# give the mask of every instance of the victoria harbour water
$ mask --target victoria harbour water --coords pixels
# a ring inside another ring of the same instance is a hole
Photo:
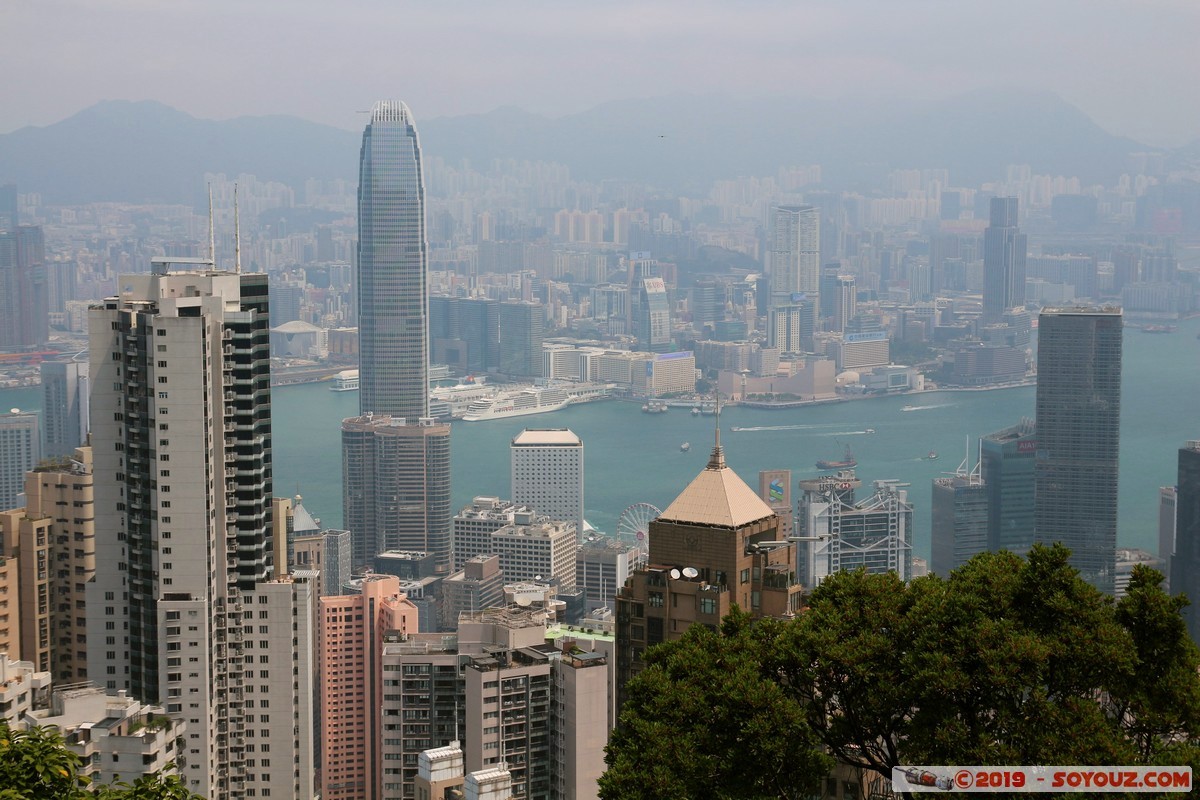
[[[759,469],[792,469],[793,480],[817,475],[816,459],[838,459],[848,445],[858,461],[857,474],[864,482],[892,478],[906,483],[914,509],[914,553],[928,558],[931,482],[963,461],[969,437],[973,457],[978,437],[1034,416],[1034,387],[986,391],[930,392],[779,411],[727,408],[721,414],[721,438],[729,465],[754,487]],[[608,401],[574,406],[555,413],[476,423],[455,422],[452,431],[453,501],[458,509],[476,495],[510,495],[509,441],[524,427],[570,427],[585,444],[585,500],[587,520],[600,530],[614,531],[621,510],[640,501],[664,508],[706,464],[714,439],[714,417],[692,417],[685,408],[662,414],[643,414],[639,403]],[[1124,336],[1119,540],[1122,545],[1157,551],[1158,488],[1176,483],[1176,451],[1186,440],[1200,437],[1200,319],[1184,320],[1174,334],[1151,334],[1127,328]],[[275,494],[303,496],[306,508],[330,528],[341,524],[340,420],[358,413],[358,394],[331,392],[326,383],[278,387],[273,392]],[[0,391],[1,407],[40,408],[40,388]]]

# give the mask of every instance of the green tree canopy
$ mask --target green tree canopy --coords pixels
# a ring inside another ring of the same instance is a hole
[[[0,719],[0,800],[94,800],[98,797],[102,800],[204,800],[199,796],[189,791],[177,775],[157,773],[142,776],[132,783],[119,783],[115,785],[91,787],[89,778],[80,774],[81,761],[79,756],[67,747],[57,729],[52,727],[33,727],[27,730],[12,729],[6,720]]]
[[[689,798],[799,798],[809,796],[832,766],[806,722],[805,711],[764,668],[760,653],[769,648],[780,627],[773,623],[750,624],[749,616],[735,610],[724,622],[719,632],[696,624],[679,640],[658,646],[648,654],[646,669],[629,685],[629,696],[608,747],[608,769],[600,780],[600,796],[606,800]]]
[[[629,699],[608,749],[609,771],[601,782],[604,800],[649,797],[792,797],[769,780],[783,754],[766,746],[756,727],[758,720],[777,719],[795,749],[786,785],[797,791],[824,767],[816,751],[890,779],[892,766],[923,764],[1064,765],[1196,764],[1200,741],[1200,653],[1189,638],[1179,612],[1187,600],[1164,593],[1158,572],[1136,568],[1125,596],[1118,603],[1094,590],[1069,566],[1066,548],[1037,546],[1025,560],[1010,553],[981,554],[947,577],[929,576],[904,584],[894,574],[836,573],[815,590],[805,611],[793,621],[751,621],[736,612],[720,634],[701,629],[650,652],[649,668],[628,684]],[[718,791],[699,791],[696,775]],[[737,772],[721,767],[737,761]]]

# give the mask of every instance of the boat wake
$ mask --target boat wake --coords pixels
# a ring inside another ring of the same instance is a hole
[[[740,427],[731,427],[730,430],[736,432],[784,431],[797,430],[814,430],[831,427],[831,425],[825,424],[814,424],[806,425],[799,424],[795,425],[760,426]]]
[[[900,410],[903,412],[908,412],[942,408],[956,405],[953,403],[944,403],[940,404],[921,405],[911,406],[905,406]]]
[[[824,437],[840,437],[845,436],[868,435],[874,432],[873,430],[853,430],[851,431],[821,432],[813,435]]]

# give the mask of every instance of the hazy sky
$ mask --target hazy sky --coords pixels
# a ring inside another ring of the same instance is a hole
[[[984,86],[1054,90],[1110,131],[1162,146],[1200,138],[1200,102],[1194,86],[1200,71],[1200,2],[1193,0],[754,0],[719,2],[707,0],[461,0],[0,0],[0,74],[5,75],[0,130],[52,123],[102,99],[155,99],[206,119],[281,112],[354,130],[364,123],[357,113],[384,96],[404,99],[421,118],[482,112],[507,104],[554,116],[585,109],[607,100],[655,96],[683,91],[831,97],[890,94],[922,101]]]

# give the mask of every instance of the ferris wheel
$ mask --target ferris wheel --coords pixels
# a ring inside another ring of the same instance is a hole
[[[638,552],[638,561],[643,564],[648,556],[649,540],[649,523],[663,513],[660,509],[650,503],[640,502],[627,507],[620,515],[617,526],[617,535],[620,542],[634,546]]]

